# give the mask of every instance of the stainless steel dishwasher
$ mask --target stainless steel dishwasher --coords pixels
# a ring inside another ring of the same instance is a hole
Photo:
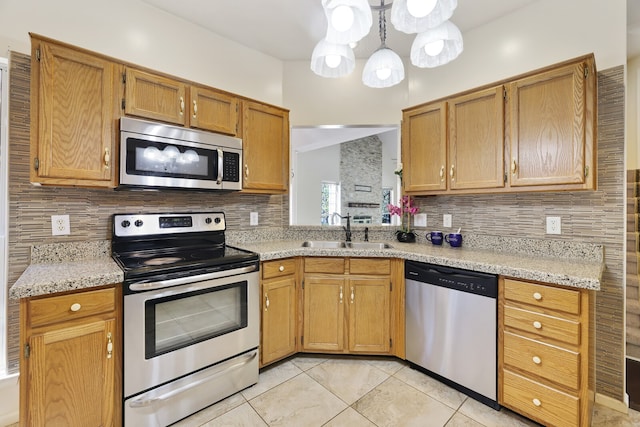
[[[406,294],[406,359],[416,368],[495,409],[501,408],[497,402],[497,276],[488,274],[412,261],[405,261]]]

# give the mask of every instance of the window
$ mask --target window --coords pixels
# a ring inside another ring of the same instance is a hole
[[[336,213],[341,214],[340,199],[340,183],[323,181],[321,184],[321,225],[330,224],[334,224],[333,214]]]
[[[7,192],[8,173],[8,61],[4,58],[0,58],[0,318],[5,320],[1,323],[6,325],[7,285],[7,255],[8,251],[7,247],[8,213],[8,190]],[[4,377],[7,371],[6,350],[6,327],[0,328],[0,378]]]
[[[392,196],[393,192],[392,188],[388,187],[384,187],[382,190],[382,202],[381,206],[382,224],[391,224],[391,216],[389,212],[388,205],[391,204]]]

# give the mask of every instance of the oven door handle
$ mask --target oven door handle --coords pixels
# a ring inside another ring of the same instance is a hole
[[[256,270],[256,265],[252,265],[246,267],[203,274],[199,275],[183,277],[174,279],[165,280],[150,282],[143,282],[133,283],[128,286],[131,291],[148,291],[170,287],[207,280],[218,279],[218,278],[229,277],[234,275],[252,272]]]
[[[158,402],[161,402],[169,399],[177,395],[187,391],[204,383],[212,380],[226,373],[231,370],[238,368],[247,364],[257,357],[257,350],[247,355],[243,359],[238,361],[238,362],[199,380],[190,383],[182,387],[170,391],[159,396],[145,399],[143,398],[132,400],[129,404],[131,408],[137,408],[146,407]]]

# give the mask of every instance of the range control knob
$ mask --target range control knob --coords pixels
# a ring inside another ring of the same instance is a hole
[[[143,225],[143,221],[139,219],[135,221],[134,224],[137,227],[141,227]]]
[[[208,217],[205,219],[205,223],[207,224],[211,224],[212,220],[210,217]]]
[[[219,224],[221,221],[220,217],[216,217],[214,221],[216,224]]]
[[[130,226],[130,221],[127,220],[123,220],[121,223],[121,227],[126,228]]]

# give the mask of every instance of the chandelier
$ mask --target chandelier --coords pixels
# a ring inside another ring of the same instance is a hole
[[[327,18],[327,34],[314,48],[311,60],[311,69],[319,76],[333,78],[342,77],[351,73],[355,67],[355,60],[353,49],[358,41],[368,34],[373,24],[372,10],[378,12],[379,33],[381,45],[366,62],[362,76],[363,83],[369,87],[380,88],[392,86],[404,80],[404,65],[399,55],[386,46],[386,11],[391,7],[391,22],[396,30],[409,34],[416,34],[410,53],[411,64],[421,68],[431,68],[446,64],[457,57],[463,50],[462,36],[458,28],[449,20],[457,6],[457,0],[394,0],[388,3],[384,0],[380,0],[380,5],[370,5],[369,0],[322,0],[323,9]]]

